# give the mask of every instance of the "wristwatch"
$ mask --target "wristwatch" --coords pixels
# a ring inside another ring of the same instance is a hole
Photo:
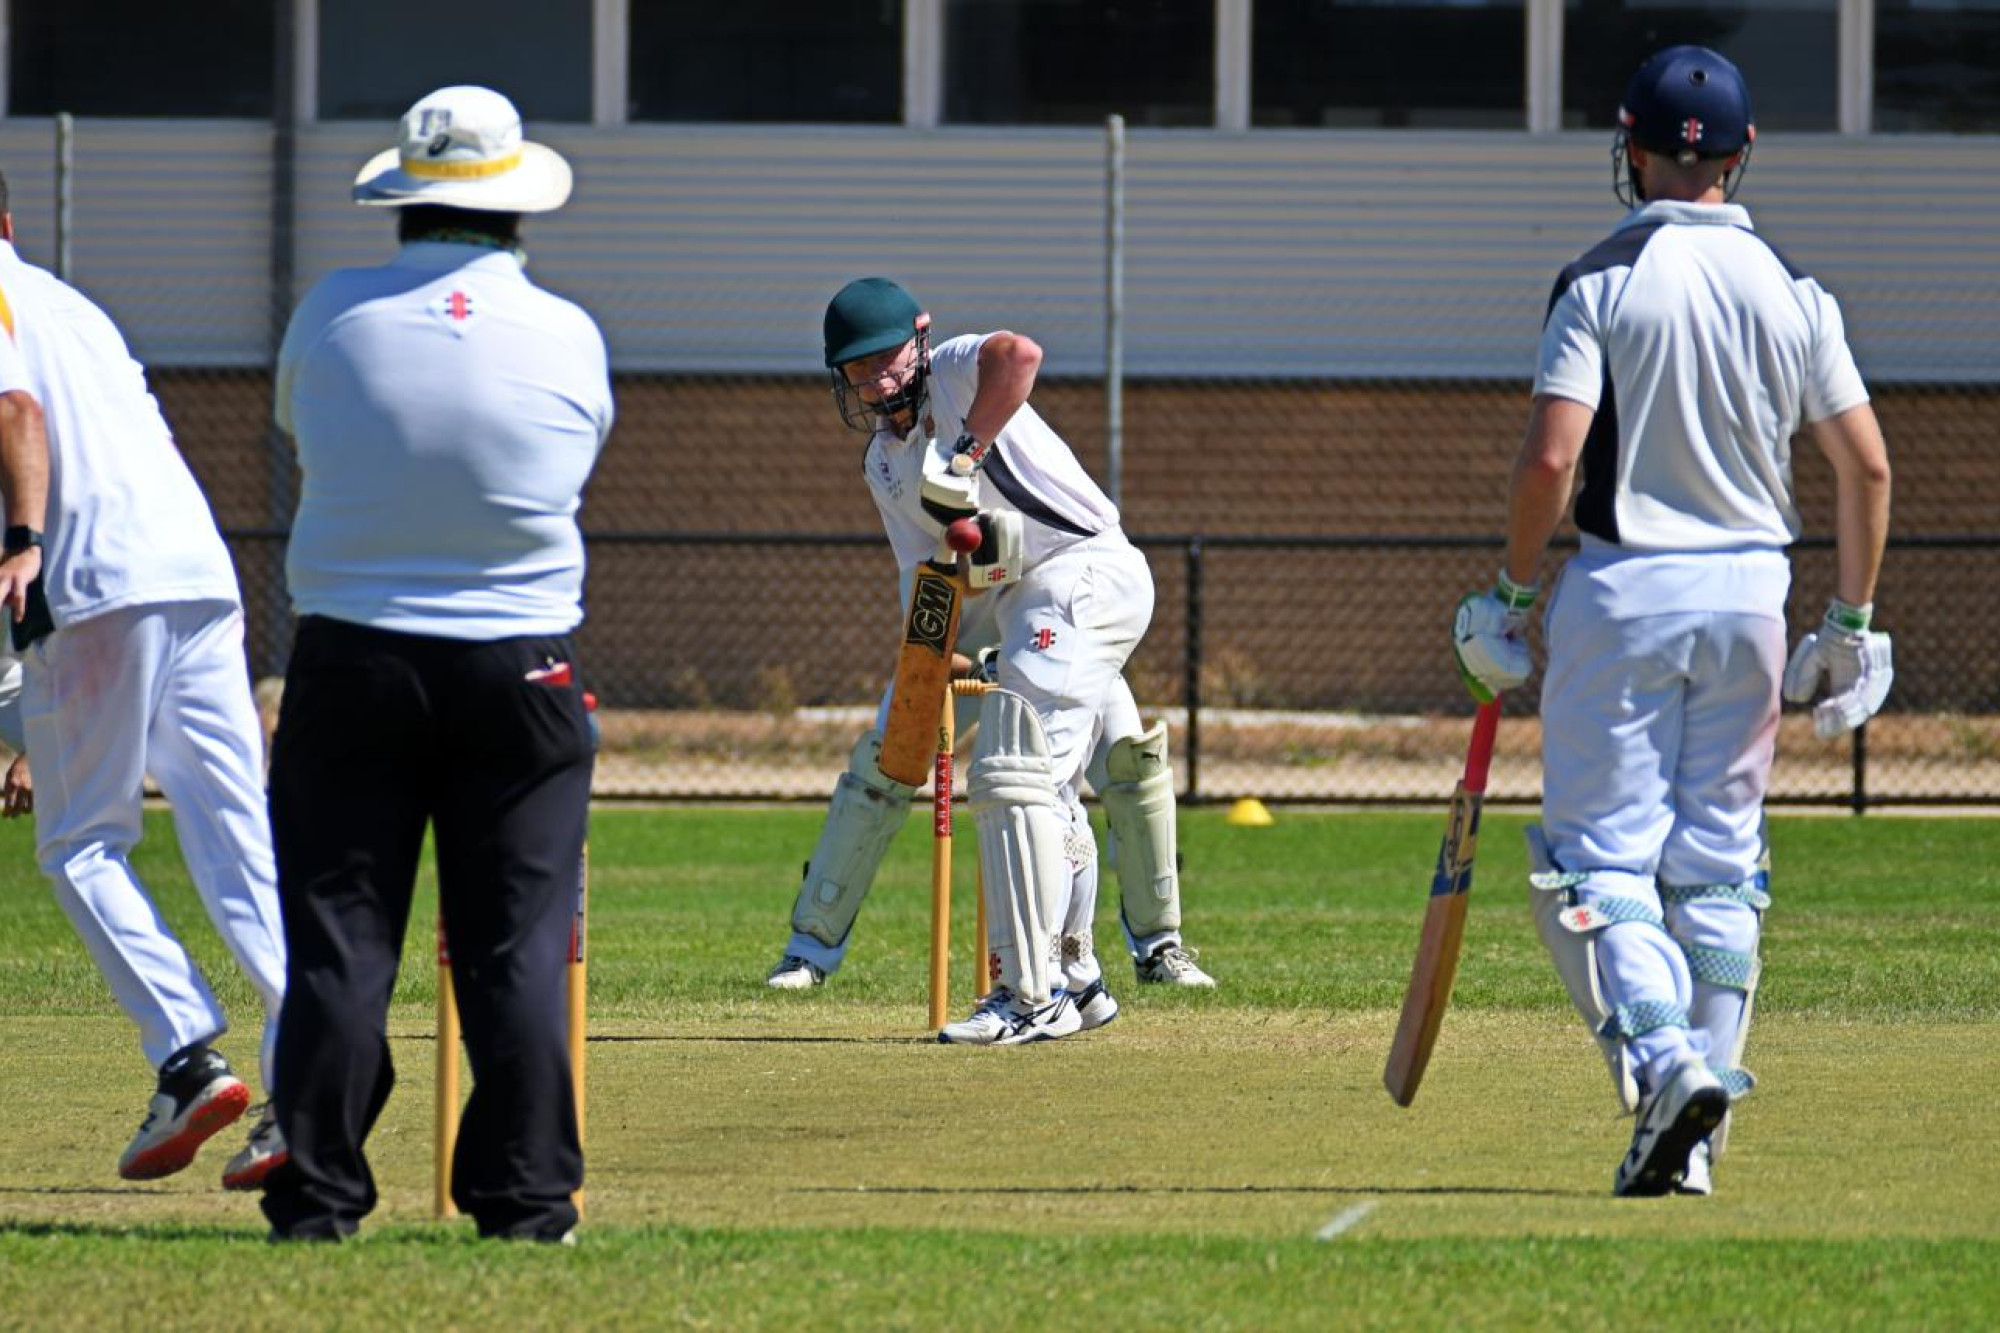
[[[4,550],[4,554],[11,555],[33,548],[40,548],[44,546],[43,532],[24,525],[7,526],[0,536],[0,550]]]

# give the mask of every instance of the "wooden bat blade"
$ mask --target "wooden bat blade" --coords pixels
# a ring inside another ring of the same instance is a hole
[[[938,720],[949,685],[951,659],[960,617],[960,593],[948,567],[928,563],[917,570],[878,761],[882,772],[893,780],[915,788],[924,784],[936,749]]]
[[[1410,1106],[1426,1070],[1449,1002],[1459,961],[1476,853],[1481,810],[1499,711],[1498,699],[1479,708],[1463,775],[1454,792],[1446,830],[1441,843],[1416,957],[1383,1078],[1386,1089],[1399,1106]]]
[[[1450,822],[1439,855],[1439,870],[1425,914],[1418,949],[1384,1075],[1385,1088],[1400,1106],[1410,1106],[1425,1072],[1451,996],[1461,950],[1476,841],[1481,796],[1460,786],[1455,794]]]

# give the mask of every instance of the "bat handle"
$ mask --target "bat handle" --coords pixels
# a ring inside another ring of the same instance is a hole
[[[1501,711],[1501,696],[1496,695],[1494,699],[1480,706],[1475,716],[1473,731],[1468,749],[1462,782],[1468,792],[1483,793],[1485,789]]]

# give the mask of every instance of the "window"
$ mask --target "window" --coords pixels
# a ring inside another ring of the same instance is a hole
[[[1876,0],[1875,130],[2000,133],[2000,0]]]
[[[693,6],[660,0],[631,0],[629,84],[631,119],[663,121],[894,123],[901,116],[902,0],[731,0],[727,4]]]
[[[974,124],[1093,124],[1116,112],[1136,126],[1205,126],[1214,124],[1214,0],[945,0],[944,118],[947,122]]]
[[[1566,127],[1612,128],[1625,83],[1647,56],[1666,45],[1693,44],[1709,47],[1736,63],[1749,85],[1754,122],[1760,133],[1775,130],[1834,131],[1838,124],[1838,0],[1759,0],[1755,3],[1706,3],[1702,0],[1567,0],[1564,19],[1563,122]]]
[[[50,115],[64,111],[86,116],[133,116],[267,118],[272,114],[274,77],[274,13],[269,0],[210,0],[198,5],[163,4],[155,0],[66,0],[62,3],[9,4],[8,111],[16,115]]]
[[[1526,122],[1525,0],[1254,0],[1252,15],[1251,123],[1260,126],[1521,128]]]
[[[417,100],[439,87],[477,83],[509,96],[530,126],[549,121],[587,122],[591,119],[592,0],[484,0],[470,7],[428,0],[323,0],[319,7],[319,118],[395,121]],[[177,12],[199,6],[159,6]]]

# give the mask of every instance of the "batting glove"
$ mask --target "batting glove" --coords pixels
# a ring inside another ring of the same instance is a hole
[[[1025,530],[1023,516],[1018,512],[1007,510],[981,510],[978,515],[982,536],[981,545],[969,554],[966,566],[968,582],[974,589],[987,589],[1018,581],[1025,572],[1024,551]]]
[[[1894,678],[1890,635],[1868,630],[1873,604],[1856,606],[1833,599],[1819,628],[1805,636],[1790,655],[1783,678],[1783,696],[1795,703],[1811,702],[1824,680],[1828,695],[1813,708],[1814,731],[1820,739],[1829,739],[1856,728],[1880,710],[1890,690]]]
[[[1533,670],[1532,658],[1523,637],[1527,616],[1538,595],[1538,585],[1517,585],[1502,571],[1492,593],[1468,595],[1458,604],[1453,625],[1453,648],[1460,675],[1470,694],[1481,704],[1491,702],[1497,695],[1524,683]]]

